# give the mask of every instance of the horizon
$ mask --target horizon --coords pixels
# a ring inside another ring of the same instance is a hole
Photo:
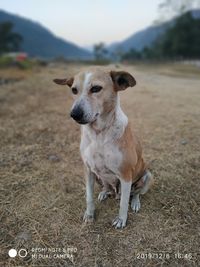
[[[128,0],[126,0],[122,3],[118,1],[110,0],[109,5],[105,0],[92,2],[88,0],[84,1],[84,6],[82,0],[77,0],[75,4],[70,0],[67,5],[65,0],[58,0],[57,3],[49,3],[45,0],[41,3],[37,0],[30,0],[28,4],[24,0],[20,1],[20,5],[15,3],[14,5],[11,0],[1,0],[0,9],[4,11],[38,23],[53,33],[54,35],[67,41],[88,49],[97,43],[102,42],[107,45],[124,40],[140,30],[152,25],[157,18],[158,14],[158,6],[162,0],[152,0],[150,6],[147,2],[144,6],[145,0],[141,0],[140,3],[133,3]],[[58,15],[54,21],[51,14],[55,14],[55,10]],[[118,19],[122,13],[123,19],[124,20]],[[104,19],[102,22],[102,13],[104,15]],[[39,13],[37,9],[39,5],[40,7]],[[66,28],[65,25],[69,25],[71,26]],[[77,18],[79,18],[78,24],[77,22]],[[82,28],[80,32],[80,24]],[[43,11],[43,10],[45,10],[45,16]],[[113,6],[115,7],[113,11]]]

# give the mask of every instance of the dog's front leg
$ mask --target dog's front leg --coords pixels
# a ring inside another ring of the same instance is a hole
[[[122,228],[126,226],[127,217],[129,204],[130,193],[131,189],[132,181],[127,182],[121,179],[121,196],[120,205],[119,214],[113,221],[113,226],[116,228]]]
[[[94,220],[94,211],[95,209],[93,195],[94,188],[94,184],[96,177],[94,173],[93,173],[88,169],[87,168],[86,175],[86,203],[87,207],[83,218],[84,222],[93,222]]]

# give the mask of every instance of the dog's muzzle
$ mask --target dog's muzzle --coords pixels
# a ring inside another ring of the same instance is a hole
[[[71,113],[70,114],[70,115],[74,120],[80,124],[86,124],[89,122],[84,119],[84,114],[83,110],[79,107],[76,108],[72,109]]]

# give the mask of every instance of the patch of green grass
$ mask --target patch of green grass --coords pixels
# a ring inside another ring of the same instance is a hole
[[[37,62],[32,61],[34,60],[27,59],[23,61],[20,61],[16,62],[16,64],[19,68],[24,70],[29,69],[30,69],[37,64],[35,63]]]
[[[25,70],[27,69],[31,69],[38,64],[39,64],[39,62],[35,60],[28,58],[22,61],[18,61],[14,58],[10,56],[4,55],[2,56],[0,56],[0,68],[13,67],[19,67],[17,68]]]
[[[7,67],[11,65],[13,61],[14,60],[10,57],[6,56],[0,56],[0,67],[2,68],[3,67]]]

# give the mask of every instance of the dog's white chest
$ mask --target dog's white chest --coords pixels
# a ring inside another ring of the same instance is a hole
[[[83,127],[82,129],[81,144],[80,148],[83,161],[86,166],[88,166],[91,171],[96,174],[98,178],[111,184],[117,179],[121,179],[120,174],[120,168],[122,163],[123,157],[121,150],[117,147],[117,140],[119,140],[123,134],[126,126],[128,122],[126,115],[121,111],[120,105],[116,110],[116,115],[114,120],[111,125],[107,126],[107,129],[97,134],[94,130],[89,127]]]
[[[82,157],[84,162],[91,170],[93,172],[98,176],[98,178],[112,182],[113,179],[115,179],[119,178],[119,168],[121,163],[122,157],[120,152],[116,146],[114,144],[110,143],[103,143],[102,140],[98,140],[100,141],[93,141],[89,144],[85,148],[82,152]]]

